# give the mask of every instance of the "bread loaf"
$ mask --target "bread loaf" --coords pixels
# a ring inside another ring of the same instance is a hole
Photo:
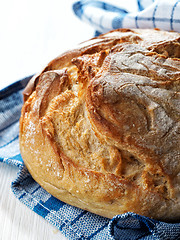
[[[117,29],[81,44],[75,49],[66,52],[49,63],[40,74],[36,75],[30,82],[24,92],[25,100],[20,121],[20,149],[24,161],[33,178],[45,189],[55,197],[69,204],[109,218],[129,211],[153,218],[165,221],[175,221],[180,220],[180,87],[180,33],[167,32],[156,29],[152,30],[131,29]]]

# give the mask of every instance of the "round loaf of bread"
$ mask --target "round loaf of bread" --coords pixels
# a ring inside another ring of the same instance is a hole
[[[49,63],[40,74],[36,75],[29,83],[24,92],[25,100],[20,121],[20,149],[24,162],[32,176],[43,188],[57,198],[69,204],[109,218],[129,211],[153,218],[166,221],[180,221],[180,83],[180,33],[161,31],[157,29],[153,30],[139,29],[117,29],[81,44],[75,49],[66,52]]]

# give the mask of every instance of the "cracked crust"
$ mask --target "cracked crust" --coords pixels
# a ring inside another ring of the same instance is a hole
[[[79,45],[77,49],[64,53],[49,63],[43,71],[31,80],[24,92],[25,100],[20,121],[20,147],[22,156],[27,167],[35,180],[50,193],[61,200],[67,203],[106,217],[111,218],[115,215],[129,211],[164,221],[178,221],[180,217],[180,99],[179,91],[180,87],[180,34],[156,30],[119,29],[108,33]]]

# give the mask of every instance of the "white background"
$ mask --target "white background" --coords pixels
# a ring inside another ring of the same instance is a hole
[[[40,71],[49,61],[64,51],[72,47],[78,43],[89,38],[93,37],[93,29],[80,21],[74,14],[72,10],[72,0],[63,1],[61,0],[6,0],[1,4],[0,9],[0,72],[1,70],[0,78],[1,88],[12,82]]]
[[[60,0],[9,0],[1,1],[0,10],[0,89],[20,79],[40,71],[48,62],[61,53],[70,48],[83,41],[93,37],[94,31],[90,26],[80,21],[74,14],[72,10],[72,6],[73,0],[68,0],[64,1]],[[36,214],[18,201],[11,192],[10,185],[12,181],[15,177],[18,169],[5,164],[0,163],[0,240],[44,240],[65,239],[59,231],[52,226],[40,216]],[[111,3],[116,2],[120,5],[124,5],[128,7],[132,10],[136,8],[135,1],[127,0],[112,0]]]

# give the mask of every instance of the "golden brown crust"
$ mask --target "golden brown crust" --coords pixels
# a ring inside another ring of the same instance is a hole
[[[49,63],[43,71],[34,78],[25,90],[25,100],[20,121],[20,147],[22,156],[27,167],[34,179],[48,191],[60,200],[103,216],[111,218],[115,215],[130,211],[154,218],[167,221],[180,219],[180,134],[180,97],[179,93],[180,69],[180,35],[176,33],[165,32],[157,30],[118,29],[81,44],[77,49],[66,52]]]

